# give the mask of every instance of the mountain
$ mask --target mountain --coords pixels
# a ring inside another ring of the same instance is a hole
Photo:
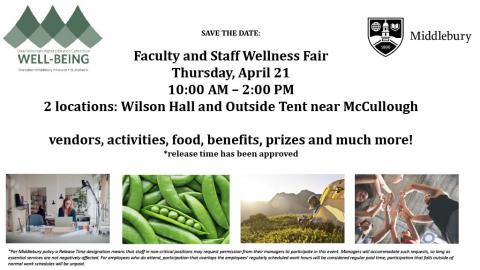
[[[322,196],[308,190],[301,190],[298,194],[281,192],[283,193],[277,193],[270,201],[264,202],[246,202],[242,201],[241,208],[241,217],[242,221],[246,220],[252,215],[261,213],[267,216],[279,215],[288,214],[300,214],[309,212],[308,199],[311,195]]]

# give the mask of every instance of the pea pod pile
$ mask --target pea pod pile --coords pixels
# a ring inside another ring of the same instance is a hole
[[[228,175],[124,175],[122,193],[123,199],[123,243],[130,244],[229,244],[229,203],[230,183]]]

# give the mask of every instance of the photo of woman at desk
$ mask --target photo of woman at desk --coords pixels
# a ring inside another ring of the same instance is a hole
[[[6,243],[108,243],[110,238],[110,221],[109,217],[110,193],[109,188],[110,178],[109,174],[6,174]]]

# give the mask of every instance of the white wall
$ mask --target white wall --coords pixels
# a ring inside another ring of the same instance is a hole
[[[10,200],[14,206],[14,194],[18,193],[23,196],[26,201],[30,200],[30,188],[46,187],[47,207],[46,211],[48,216],[56,216],[63,201],[59,199],[60,194],[65,195],[65,189],[71,187],[81,187],[81,179],[88,180],[92,186],[97,196],[98,196],[99,178],[92,174],[60,174],[56,175],[48,174],[27,174],[23,175],[11,175],[10,183],[6,183],[12,187],[12,194]],[[93,196],[90,191],[87,191],[87,203],[87,212],[94,223],[96,205]],[[20,211],[12,208],[13,218],[14,230],[18,230],[18,217],[20,217],[24,225],[24,219],[25,211]],[[53,199],[56,204],[52,205]]]

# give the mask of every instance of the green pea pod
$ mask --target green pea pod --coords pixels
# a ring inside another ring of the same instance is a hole
[[[174,240],[174,241],[186,244],[202,244],[201,240],[194,234],[181,228],[177,227],[173,225],[162,223],[154,221],[150,221],[151,228],[155,231],[155,233],[163,237]]]
[[[189,195],[196,198],[198,200],[203,201],[203,197],[202,193],[198,192],[183,192],[185,193],[180,193],[179,195],[182,200],[182,201],[186,202],[185,195]]]
[[[122,188],[122,197],[124,201],[125,199],[125,197],[129,190],[130,186],[130,181],[128,175],[127,178],[123,183]]]
[[[176,219],[171,218],[168,216],[164,215],[151,211],[152,207],[156,206],[154,205],[150,205],[148,206],[147,206],[142,209],[142,213],[146,215],[151,218],[153,218],[167,222],[188,231],[193,233],[197,235],[205,235],[209,234],[205,227],[200,221],[173,208],[166,206],[162,206],[160,207],[165,208],[171,211],[175,211],[179,216],[183,216],[187,220],[191,219],[192,220],[200,225],[200,229],[195,229],[194,227],[186,225],[186,224],[178,222]]]
[[[127,191],[127,192],[124,198],[123,199],[124,204],[126,205],[130,197],[130,191]]]
[[[213,221],[208,212],[205,208],[201,202],[192,196],[188,195],[184,195],[186,201],[188,205],[191,209],[195,216],[205,228],[208,233],[207,238],[212,239],[214,239],[218,237],[214,222]]]
[[[225,237],[222,243],[223,244],[230,244],[230,234],[228,233]]]
[[[194,192],[196,191],[186,186],[184,187],[176,187],[175,189],[178,194],[179,194],[187,192]]]
[[[230,180],[230,176],[228,175],[223,175],[229,182]]]
[[[159,244],[179,244],[176,242],[161,236],[157,235],[158,240]]]
[[[130,197],[130,194],[128,190],[125,196],[122,201],[124,203],[121,205],[127,205],[129,197]]]
[[[209,212],[217,224],[225,229],[229,229],[229,224],[224,212],[220,203],[217,195],[213,177],[211,176],[205,176],[202,181],[202,191],[204,198],[205,203]]]
[[[224,176],[220,175],[215,175],[214,178],[215,183],[218,188],[219,188],[220,192],[220,196],[221,200],[220,203],[227,219],[228,220],[229,220],[229,216],[230,206],[229,207],[230,199],[230,187],[229,182]]]
[[[157,183],[157,176],[155,175],[140,175],[140,177],[144,180],[145,180],[152,182],[155,186]]]
[[[158,185],[156,184],[154,184],[152,188],[148,191],[149,193],[157,191],[159,191]]]
[[[124,242],[131,244],[143,244],[145,243],[142,237],[138,232],[136,229],[129,225],[125,224],[123,224],[122,229],[122,238]]]
[[[229,230],[226,230],[218,225],[217,223],[215,227],[216,229],[217,235],[222,237],[223,238],[224,238],[224,234]]]
[[[180,198],[178,194],[173,185],[171,178],[168,176],[163,176],[159,175],[161,176],[157,176],[157,180],[160,191],[162,195],[166,200],[168,204],[169,205],[187,214],[191,213],[191,211]]]
[[[172,175],[171,178],[173,185],[177,187],[186,185],[193,181],[195,177],[195,175]]]
[[[202,184],[203,177],[206,175],[198,175],[195,177],[195,181],[199,183],[200,184]]]
[[[142,190],[144,194],[148,192],[149,192],[154,185],[152,182],[144,180],[142,180]]]
[[[201,183],[200,185],[197,181],[193,181],[191,182],[186,186],[192,189],[194,191],[201,192]]]
[[[123,183],[128,179],[129,175],[123,175],[122,179],[122,183]]]
[[[168,206],[166,201],[167,200],[163,199],[161,200],[157,203],[154,205],[159,206]]]
[[[142,206],[143,207],[150,205],[152,205],[157,203],[162,199],[162,195],[161,195],[160,191],[156,191],[156,192],[149,193],[144,195],[143,197]]]
[[[127,206],[123,206],[122,211],[123,220],[124,219],[130,223],[137,231],[142,237],[146,244],[158,244],[158,240],[154,231],[147,220],[138,212],[134,209]]]
[[[141,178],[137,175],[130,175],[130,187],[129,192],[130,190],[130,196],[128,200],[127,206],[136,210],[140,210],[142,205],[143,196],[142,183]]]
[[[224,238],[219,238],[215,239],[204,239],[202,240],[202,244],[222,244],[222,243],[224,240]]]

